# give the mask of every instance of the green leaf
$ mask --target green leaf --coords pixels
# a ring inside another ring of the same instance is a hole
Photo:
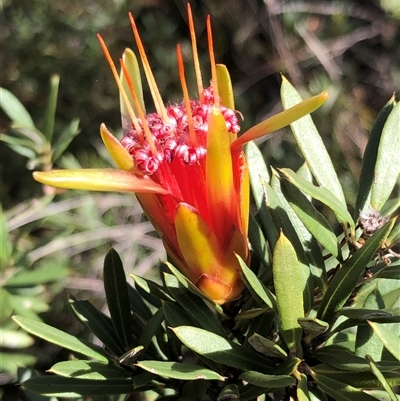
[[[377,379],[381,382],[382,386],[386,391],[389,394],[391,401],[397,401],[397,398],[384,376],[379,369],[377,365],[369,355],[366,356],[366,357],[370,365],[372,373],[377,377]]]
[[[374,180],[374,172],[383,128],[395,104],[394,95],[380,112],[372,128],[368,142],[364,153],[358,189],[354,212],[356,220],[358,218],[360,211],[362,211],[369,208],[371,197],[371,190]]]
[[[190,315],[194,319],[200,324],[200,327],[219,335],[225,337],[226,334],[220,322],[203,300],[182,286],[174,275],[164,273],[164,278],[166,285],[172,296]]]
[[[218,393],[217,401],[232,400],[239,399],[240,395],[238,387],[236,384],[228,384],[223,388],[219,394]]]
[[[162,306],[161,300],[168,301],[173,301],[173,298],[158,284],[150,280],[141,277],[131,273],[131,276],[135,282],[136,288],[137,290],[142,289],[144,293],[148,294],[150,296],[146,300],[151,304],[158,308]]]
[[[8,373],[15,375],[18,369],[22,366],[30,366],[35,364],[37,357],[30,355],[25,352],[24,353],[8,352],[0,352],[0,370],[3,374]]]
[[[335,400],[338,401],[376,401],[375,398],[360,390],[348,384],[341,382],[320,374],[314,373],[312,375],[315,380],[321,388]]]
[[[55,270],[54,265],[50,264],[41,266],[35,269],[30,270],[22,269],[18,271],[3,284],[7,287],[11,287],[28,286],[47,283],[61,280],[68,276],[69,272],[67,268],[61,266],[56,269]]]
[[[33,338],[24,332],[15,330],[7,329],[0,327],[0,348],[7,348],[11,349],[26,348],[34,344]]]
[[[104,263],[104,286],[106,295],[107,303],[116,333],[124,346],[128,349],[130,348],[131,318],[130,304],[125,274],[121,260],[118,254],[114,249],[110,249],[106,256]]]
[[[383,344],[386,349],[398,360],[400,361],[400,356],[399,337],[387,328],[379,323],[368,321],[369,324],[372,328],[377,336]]]
[[[127,284],[128,294],[128,298],[129,296],[131,310],[135,313],[134,314],[138,315],[144,320],[150,320],[153,315],[149,307],[144,301],[136,288],[133,288],[131,285]]]
[[[298,321],[304,332],[306,336],[306,341],[309,342],[310,340],[327,331],[329,327],[329,324],[316,318],[306,317],[302,318],[299,318]]]
[[[254,252],[265,266],[269,266],[270,260],[267,243],[261,228],[252,214],[249,214],[249,226],[248,235],[249,241]]]
[[[313,282],[309,264],[309,260],[306,255],[306,248],[308,251],[308,245],[313,237],[311,235],[292,209],[282,192],[281,187],[281,181],[276,170],[272,169],[273,174],[271,180],[271,187],[274,192],[275,201],[272,200],[272,195],[267,186],[267,191],[269,199],[269,207],[272,208],[271,213],[278,227],[280,227],[284,234],[292,245],[296,253],[299,264],[299,268],[301,273],[301,278],[303,298],[304,313],[308,313],[312,307],[313,299]],[[275,207],[271,207],[274,202]]]
[[[324,296],[317,314],[317,318],[329,322],[335,313],[341,309],[353,291],[361,274],[374,255],[388,235],[394,223],[393,219],[377,231],[373,236],[369,238],[363,246],[351,257],[347,261],[336,274],[332,280]]]
[[[339,181],[326,148],[309,114],[296,121],[291,124],[292,131],[298,145],[310,169],[319,185],[326,188],[329,192],[333,193],[344,208],[346,207],[346,203],[342,188]],[[281,96],[283,105],[285,110],[301,102],[302,99],[294,87],[282,76]]]
[[[346,383],[358,388],[381,388],[381,384],[379,380],[370,372],[358,372],[344,371],[340,369],[335,368],[324,363],[316,366],[312,368],[315,373],[321,374],[330,378],[341,382]],[[400,385],[400,375],[396,372],[383,372],[384,377],[388,382],[390,386],[395,386]]]
[[[380,140],[374,173],[374,177],[371,189],[371,207],[379,212],[391,194],[398,180],[400,172],[399,154],[400,144],[400,103],[397,103],[390,113],[384,126]]]
[[[94,359],[104,363],[108,363],[108,359],[102,354],[93,348],[86,345],[80,340],[78,338],[46,324],[31,318],[20,316],[14,316],[13,319],[17,324],[25,330],[34,335],[47,341],[73,351]]]
[[[62,133],[57,138],[52,146],[53,150],[52,161],[54,163],[60,158],[74,138],[80,133],[79,126],[79,119],[74,119],[66,129],[64,129]]]
[[[278,169],[288,180],[290,182],[300,190],[315,199],[318,200],[327,206],[334,212],[339,223],[344,224],[348,224],[354,228],[355,224],[345,205],[340,202],[334,193],[330,192],[329,188],[322,186],[318,187],[298,176],[295,172],[290,169],[286,168]]]
[[[400,322],[400,308],[388,309],[364,309],[352,308],[344,308],[339,311],[340,315],[342,315],[352,319],[364,320],[364,321],[368,320],[380,323],[393,323]]]
[[[260,150],[254,142],[250,142],[246,145],[245,152],[247,157],[249,168],[249,175],[251,187],[254,199],[258,212],[261,224],[266,237],[271,245],[273,247],[278,237],[278,232],[267,209],[265,199],[265,183],[270,182],[270,176],[262,154]]]
[[[325,248],[334,256],[341,261],[341,254],[336,235],[326,219],[315,207],[300,190],[296,188],[293,184],[288,181],[282,181],[282,190],[286,197],[288,202],[298,217],[307,229],[317,240]]]
[[[307,377],[305,374],[301,373],[299,376],[296,393],[298,401],[311,401],[310,395],[308,389],[308,382]]]
[[[57,105],[57,101],[59,85],[60,77],[59,75],[52,75],[50,79],[50,92],[46,109],[44,119],[44,123],[43,132],[48,142],[51,142],[53,134],[55,117]]]
[[[128,351],[122,355],[118,358],[118,362],[123,365],[130,367],[133,367],[137,360],[140,356],[141,355],[144,348],[142,345],[140,345]]]
[[[32,148],[36,148],[35,144],[33,144],[31,140],[27,140],[23,138],[18,138],[14,136],[2,134],[0,132],[0,140],[8,144],[11,149],[18,154],[22,155],[30,160],[35,158],[37,153],[34,149],[33,151]]]
[[[143,352],[147,352],[146,351],[150,344],[153,337],[157,332],[159,330],[162,328],[162,323],[165,319],[163,310],[162,308],[158,310],[148,322],[145,327],[143,331],[139,340],[139,344],[143,346]]]
[[[292,351],[299,349],[302,332],[302,330],[297,319],[304,317],[302,286],[301,274],[296,253],[292,245],[282,232],[273,252],[273,273],[277,307],[280,322],[283,336],[288,347]]]
[[[285,375],[270,375],[264,374],[254,371],[249,370],[241,374],[240,378],[245,381],[256,386],[268,388],[282,388],[290,386],[296,383],[296,381],[293,377]]]
[[[365,300],[363,307],[364,309],[353,308],[360,314],[355,318],[357,319],[362,318],[361,323],[357,329],[355,347],[355,354],[358,356],[364,357],[368,354],[374,356],[377,360],[381,359],[383,345],[374,333],[372,328],[367,323],[364,319],[370,317],[371,319],[371,313],[362,313],[369,308],[374,308],[373,316],[376,316],[378,311],[380,317],[381,312],[380,308],[384,308],[385,305],[378,287],[380,286],[376,285],[373,291],[371,291]],[[347,314],[352,308],[345,308],[340,311],[341,314],[343,310]],[[351,318],[346,321],[351,321]]]
[[[266,356],[277,358],[286,358],[287,354],[279,345],[272,341],[256,333],[255,333],[249,337],[248,341],[255,350],[260,353]]]
[[[32,378],[22,383],[23,388],[27,389],[34,392],[48,396],[74,398],[78,398],[82,396],[100,396],[116,394],[129,394],[133,392],[134,388],[133,381],[129,379],[116,379],[102,380],[84,379],[56,376],[42,376]]]
[[[208,331],[194,327],[186,326],[172,328],[172,330],[182,342],[187,347],[197,353],[215,362],[240,369],[257,369],[264,373],[271,366],[270,362],[249,349],[246,349],[240,345]]]
[[[52,366],[47,372],[52,373],[65,377],[72,377],[82,379],[105,380],[123,378],[127,378],[128,374],[125,370],[119,369],[114,365],[106,365],[95,362],[79,360],[71,360],[59,362]]]
[[[242,270],[242,276],[243,280],[250,291],[258,297],[268,306],[272,309],[277,310],[277,308],[274,294],[267,288],[264,285],[258,278],[255,274],[246,264],[239,255],[236,255]]]
[[[111,319],[98,310],[87,300],[79,301],[70,295],[69,298],[69,303],[73,311],[78,318],[98,339],[116,355],[120,355],[125,351],[122,344],[115,332]]]
[[[11,120],[13,121],[13,123],[19,126],[30,128],[35,128],[34,124],[30,115],[26,109],[22,104],[11,92],[4,88],[0,88],[0,106]]]
[[[141,361],[135,365],[149,372],[165,377],[181,380],[218,380],[222,381],[226,379],[217,373],[209,369],[204,368],[193,364],[173,362],[168,362],[152,361]]]
[[[10,242],[9,241],[7,222],[1,203],[0,204],[0,259],[0,268],[2,269],[9,263],[11,256],[11,251],[12,251]]]
[[[164,301],[163,306],[164,314],[169,326],[173,327],[184,326],[194,326],[198,324],[191,316],[191,315],[184,311],[182,307],[175,303]]]
[[[363,357],[357,356],[340,346],[336,345],[328,345],[316,350],[315,355],[318,360],[343,371],[362,372],[370,372],[370,366],[367,360]],[[399,367],[398,363],[389,361],[383,361],[378,363],[380,369],[386,372],[395,370]]]
[[[380,270],[378,272],[374,277],[375,278],[384,278],[389,279],[400,280],[400,265],[399,263],[395,263],[388,266],[386,266]]]
[[[262,185],[262,180],[268,183],[270,180],[270,176],[262,154],[258,146],[251,140],[245,147],[245,153],[248,161],[249,167],[249,174],[252,192],[258,211],[264,202],[264,189]]]

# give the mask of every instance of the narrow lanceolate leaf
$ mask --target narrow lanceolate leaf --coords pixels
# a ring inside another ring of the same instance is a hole
[[[260,209],[263,202],[264,196],[264,189],[261,182],[260,178],[268,183],[270,180],[270,175],[268,171],[267,167],[262,154],[259,148],[255,143],[251,141],[246,145],[245,152],[246,156],[249,163],[249,173],[252,191],[255,202],[258,210]]]
[[[144,347],[143,348],[143,352],[146,352],[147,349],[150,344],[152,339],[160,329],[162,323],[165,319],[163,309],[161,309],[163,308],[159,309],[147,323],[143,331],[139,340],[139,344]]]
[[[381,388],[381,384],[379,380],[370,372],[360,372],[344,371],[340,369],[335,368],[324,363],[314,366],[313,368],[313,372],[317,373],[343,383],[346,383],[358,388]],[[390,386],[395,386],[400,385],[400,375],[395,371],[391,372],[382,372],[385,378]]]
[[[108,363],[108,359],[104,355],[85,344],[77,338],[60,330],[34,319],[22,316],[14,316],[13,319],[23,329],[36,336],[59,346],[97,360],[104,363]]]
[[[301,373],[302,374],[298,374],[298,381],[296,393],[298,401],[311,401],[310,395],[308,389],[308,382],[307,377],[305,374]]]
[[[15,125],[28,128],[35,129],[35,126],[29,113],[22,104],[11,92],[4,88],[0,88],[0,106]]]
[[[104,270],[103,274],[104,278],[104,284],[107,303],[115,330],[122,344],[128,349],[130,344],[131,322],[130,304],[129,299],[125,273],[123,267],[121,260],[117,252],[113,249],[111,249],[106,256],[104,263]]]
[[[393,109],[388,117],[383,129],[379,145],[374,174],[374,179],[371,190],[371,205],[373,209],[380,210],[383,206],[391,194],[398,180],[400,173],[399,153],[400,145],[400,101]]]
[[[334,212],[339,223],[345,224],[346,223],[353,227],[355,226],[354,222],[346,207],[343,203],[338,200],[335,193],[331,192],[327,187],[320,186],[318,187],[300,177],[293,170],[286,168],[284,168],[279,170],[291,183],[295,185],[298,189],[323,203],[327,206]]]
[[[123,345],[117,336],[114,329],[111,319],[98,310],[87,300],[81,301],[76,300],[73,296],[69,296],[69,303],[72,309],[80,321],[107,347],[116,355],[121,355],[124,351]]]
[[[324,187],[334,194],[344,208],[346,203],[343,191],[325,146],[312,120],[311,116],[307,115],[296,121],[291,124],[292,131],[298,145],[310,169],[319,185]],[[283,77],[282,81],[281,92],[282,102],[285,110],[303,101],[295,88]]]
[[[118,369],[116,365],[106,365],[95,362],[79,360],[71,360],[59,362],[52,366],[47,372],[56,374],[60,376],[78,378],[83,379],[104,380],[120,378],[128,378],[128,375],[126,371],[122,369]]]
[[[360,390],[350,385],[330,378],[326,376],[320,374],[314,373],[312,375],[315,380],[321,388],[335,400],[338,401],[375,401],[377,399]]]
[[[271,212],[277,226],[281,228],[284,234],[292,245],[296,253],[301,275],[303,298],[304,313],[307,314],[311,309],[313,302],[313,290],[314,286],[311,274],[311,270],[309,264],[309,259],[307,258],[306,251],[311,240],[312,236],[293,210],[284,195],[281,188],[281,181],[276,170],[272,169],[273,173],[270,185],[274,193],[276,200],[275,206]],[[267,191],[271,209],[272,205],[271,193]]]
[[[22,386],[26,389],[36,393],[51,397],[55,397],[78,398],[82,396],[98,396],[118,394],[126,394],[131,393],[134,389],[133,381],[130,379],[110,379],[102,381],[91,379],[85,379],[65,377],[55,376],[42,376],[32,378],[22,383]]]
[[[206,380],[218,380],[222,381],[226,379],[217,373],[209,369],[204,368],[197,365],[185,363],[153,361],[149,360],[150,361],[141,361],[135,365],[151,373],[170,378],[181,380],[197,380],[201,379]]]
[[[374,332],[386,348],[396,359],[400,361],[400,353],[399,340],[398,336],[394,334],[394,333],[384,326],[378,323],[369,321],[369,325],[373,328]]]
[[[238,254],[237,257],[239,263],[242,270],[242,276],[245,283],[249,290],[263,301],[267,305],[272,309],[276,311],[277,309],[275,297],[271,291],[267,288],[262,283],[255,274],[246,264]]]
[[[323,299],[317,314],[317,318],[329,322],[335,313],[342,308],[354,289],[360,276],[365,268],[390,232],[394,223],[393,219],[381,228],[371,237],[365,243],[342,267],[333,278]]]
[[[379,368],[373,359],[368,355],[366,357],[370,365],[372,373],[376,376],[379,381],[381,382],[382,386],[389,395],[391,401],[396,401],[398,400],[395,394],[390,386],[384,376],[379,369]]]
[[[287,354],[279,345],[272,341],[256,333],[254,333],[248,340],[252,347],[257,351],[262,354],[266,356],[277,358],[286,358]]]
[[[326,332],[329,327],[328,323],[315,318],[308,317],[304,317],[304,318],[297,319],[300,325],[303,329],[305,334],[306,334],[306,338],[308,341],[317,336],[325,332]]]
[[[283,336],[288,347],[291,351],[295,351],[299,348],[302,333],[302,329],[298,322],[298,319],[304,317],[303,299],[301,274],[296,253],[292,245],[285,236],[281,234],[273,253],[273,275],[277,306]]]
[[[341,259],[340,250],[336,235],[326,219],[307,198],[304,194],[291,183],[287,181],[282,181],[282,190],[286,197],[291,207],[308,230],[318,241],[326,249],[335,257]]]
[[[370,366],[367,360],[363,357],[354,355],[354,353],[347,350],[339,345],[328,345],[317,350],[315,355],[318,360],[343,371],[362,372],[370,372]],[[384,372],[389,372],[397,369],[400,365],[396,362],[390,361],[382,361],[377,363],[379,369]]]
[[[266,372],[272,366],[267,360],[256,353],[222,337],[208,331],[194,327],[186,326],[182,326],[171,329],[182,342],[187,347],[193,351],[215,362],[240,369],[256,369],[262,372]]]
[[[264,374],[254,371],[249,370],[241,374],[240,377],[243,380],[249,383],[260,387],[271,388],[283,388],[295,384],[296,380],[292,377],[287,375],[270,375]]]
[[[372,128],[368,142],[364,153],[356,201],[355,208],[355,219],[358,218],[360,211],[370,207],[371,194],[371,190],[374,180],[374,171],[378,154],[378,150],[383,128],[390,113],[395,105],[394,95],[380,112]]]
[[[201,325],[199,326],[221,336],[226,336],[223,327],[218,319],[211,311],[209,307],[205,304],[203,300],[182,286],[174,275],[166,273],[164,273],[164,279],[167,287],[173,297],[190,315],[194,319]]]
[[[59,85],[60,77],[59,75],[52,75],[50,79],[50,92],[46,109],[44,120],[43,132],[48,142],[51,142],[53,134],[54,128],[55,115],[57,106],[57,102]]]

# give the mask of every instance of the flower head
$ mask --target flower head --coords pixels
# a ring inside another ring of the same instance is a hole
[[[234,106],[232,86],[226,66],[216,64],[214,58],[210,18],[206,18],[212,79],[210,87],[204,88],[198,59],[195,32],[189,4],[188,13],[198,94],[198,99],[190,99],[186,84],[183,61],[179,45],[176,52],[183,95],[183,102],[165,107],[158,89],[134,20],[130,14],[133,31],[146,77],[154,102],[155,112],[145,114],[138,64],[132,50],[126,50],[121,61],[121,72],[119,76],[103,39],[99,39],[112,70],[120,91],[123,137],[119,142],[102,124],[101,134],[105,144],[120,170],[83,170],[39,172],[34,173],[35,178],[42,183],[61,187],[110,191],[114,190],[135,192],[146,214],[157,230],[169,255],[178,268],[202,291],[217,303],[226,303],[238,297],[243,288],[236,253],[245,261],[249,260],[247,237],[249,209],[249,186],[248,167],[242,148],[245,143],[282,127],[318,108],[326,100],[326,93],[312,98],[255,126],[238,138],[240,127]]]

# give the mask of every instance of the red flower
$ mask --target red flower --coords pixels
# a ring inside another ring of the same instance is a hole
[[[146,214],[157,230],[169,255],[177,267],[204,293],[217,303],[229,302],[239,296],[243,288],[238,262],[235,253],[247,262],[249,258],[247,239],[249,208],[249,180],[247,163],[242,148],[245,143],[282,127],[318,108],[326,99],[326,93],[314,97],[257,125],[238,138],[240,128],[234,107],[232,87],[227,69],[222,65],[215,65],[213,50],[210,17],[207,22],[212,79],[212,86],[203,90],[191,10],[188,4],[189,23],[199,97],[197,101],[189,98],[185,80],[183,62],[179,46],[177,50],[179,74],[183,91],[183,103],[165,107],[157,87],[134,21],[130,16],[142,63],[153,98],[156,112],[145,115],[138,64],[132,51],[126,50],[121,61],[122,71],[119,77],[103,40],[99,38],[120,90],[123,127],[124,135],[121,141],[112,136],[103,124],[100,133],[106,146],[120,170],[84,170],[39,172],[33,173],[36,180],[49,185],[70,188],[135,192]]]

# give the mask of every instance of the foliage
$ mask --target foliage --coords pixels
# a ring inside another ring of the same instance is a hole
[[[50,311],[50,305],[67,283],[70,290],[82,288],[81,275],[87,276],[86,264],[92,266],[92,275],[96,275],[97,253],[108,248],[100,245],[112,243],[122,250],[127,248],[132,254],[130,264],[143,262],[141,270],[145,271],[150,267],[151,259],[158,260],[164,253],[160,244],[147,236],[154,230],[148,222],[140,222],[142,213],[137,203],[130,197],[122,195],[103,196],[86,194],[72,198],[66,193],[59,193],[56,201],[54,188],[45,187],[42,195],[17,204],[7,210],[0,207],[0,257],[1,279],[0,283],[1,311],[0,327],[1,337],[0,369],[3,373],[2,384],[15,380],[19,368],[46,363],[51,356],[44,357],[32,337],[22,332],[10,317],[15,314],[48,322],[61,306],[54,306]],[[53,126],[57,121],[56,108],[59,77],[53,76],[50,81],[51,87],[48,104],[43,120],[43,129],[39,131],[30,115],[18,99],[4,88],[0,88],[0,105],[12,121],[10,129],[0,137],[12,150],[28,159],[27,166],[31,168],[50,169],[54,163],[66,166],[79,165],[78,161],[64,151],[78,132],[78,120],[73,121],[53,136]],[[83,287],[89,289],[96,289],[96,280],[92,280]],[[97,247],[96,252],[90,251]]]
[[[400,239],[400,225],[398,220],[399,198],[390,196],[396,186],[400,166],[392,161],[398,152],[400,104],[392,98],[382,110],[375,124],[365,154],[354,216],[348,210],[344,194],[328,154],[322,146],[319,134],[309,115],[292,124],[292,130],[306,163],[296,172],[286,168],[269,171],[259,150],[251,142],[247,148],[253,196],[256,206],[250,225],[250,242],[253,253],[250,268],[241,260],[242,277],[247,287],[241,298],[224,307],[211,302],[169,262],[161,270],[161,284],[134,274],[135,288],[126,283],[122,261],[114,248],[109,251],[104,262],[104,286],[110,317],[106,316],[90,302],[70,296],[69,304],[77,319],[83,323],[105,347],[86,342],[30,317],[17,315],[14,320],[29,333],[70,350],[75,357],[54,364],[49,371],[52,375],[33,377],[22,383],[25,389],[49,396],[74,398],[139,393],[146,400],[277,400],[290,398],[300,400],[398,400],[392,388],[400,384],[398,340],[400,335],[399,274],[399,257],[394,248]],[[281,90],[283,106],[287,108],[301,100],[294,88],[284,79]],[[328,221],[334,216],[341,230],[334,231]],[[324,205],[323,214],[316,208],[314,200]]]

